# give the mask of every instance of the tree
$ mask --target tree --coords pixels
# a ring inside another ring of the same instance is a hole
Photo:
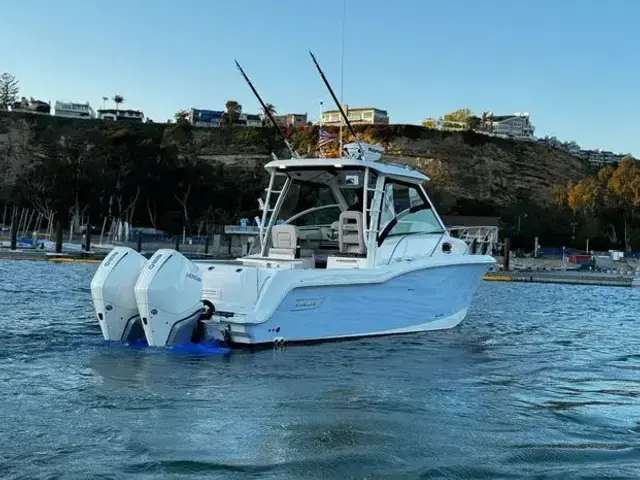
[[[444,118],[445,121],[462,122],[467,123],[469,119],[472,115],[472,112],[467,108],[461,108],[445,115]]]
[[[269,119],[269,114],[273,116],[275,116],[277,112],[276,108],[273,104],[269,103],[267,103],[263,109],[262,116],[262,122],[263,126],[269,122],[268,117]]]
[[[113,100],[116,106],[116,111],[118,111],[119,107],[124,101],[124,97],[119,94],[115,94],[117,95],[114,95]]]
[[[481,118],[474,115],[472,115],[468,117],[467,122],[469,129],[473,130],[477,130],[481,129],[482,125],[482,120]]]
[[[14,76],[6,72],[0,75],[0,110],[5,110],[16,101],[19,90],[18,84],[19,82]]]
[[[609,238],[612,243],[617,243],[618,238],[617,229],[622,226],[624,234],[624,247],[629,252],[631,248],[631,227],[637,219],[637,213],[640,202],[640,165],[633,157],[627,156],[620,163],[617,168],[607,167],[600,169],[596,177],[586,179],[568,187],[567,192],[567,203],[574,213],[585,218],[598,217],[606,227]]]
[[[187,122],[188,115],[188,111],[184,110],[179,110],[174,114],[174,118],[177,123],[183,122]]]
[[[225,103],[226,111],[222,116],[221,121],[221,127],[230,127],[237,122],[240,116],[242,111],[242,107],[236,100],[230,100]]]

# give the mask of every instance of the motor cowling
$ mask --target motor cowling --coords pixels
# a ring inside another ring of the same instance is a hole
[[[100,264],[91,282],[91,293],[94,307],[104,339],[111,341],[135,341],[143,338],[143,332],[139,324],[140,320],[134,289],[136,283],[148,260],[142,255],[129,247],[115,247]]]
[[[135,286],[135,295],[147,341],[150,346],[170,346],[189,342],[198,319],[203,311],[202,294],[202,275],[199,267],[177,251],[169,249],[160,249],[152,256],[147,263]]]

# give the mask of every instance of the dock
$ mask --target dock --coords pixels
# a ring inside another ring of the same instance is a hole
[[[504,282],[540,283],[587,285],[628,287],[640,286],[640,278],[637,277],[603,273],[590,271],[570,271],[511,271],[507,272],[501,271],[487,273],[484,278],[485,281]]]

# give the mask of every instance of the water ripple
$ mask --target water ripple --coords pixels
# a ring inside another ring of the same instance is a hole
[[[256,352],[235,352],[227,357],[170,354],[161,350],[139,350],[104,344],[91,307],[89,284],[96,265],[1,261],[0,266],[0,470],[3,478],[123,479],[132,478],[414,479],[419,478],[637,478],[640,461],[640,384],[635,311],[628,307],[639,303],[639,290],[552,285],[482,284],[468,318],[458,327],[449,331]]]

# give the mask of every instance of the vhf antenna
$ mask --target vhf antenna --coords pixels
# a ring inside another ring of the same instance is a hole
[[[297,151],[292,147],[287,138],[282,131],[279,126],[275,121],[271,113],[267,108],[265,104],[249,79],[242,68],[236,60],[234,60],[237,67],[240,71],[244,78],[259,101],[265,113],[269,118],[278,131],[284,142],[286,146],[289,150],[291,154],[292,158],[301,158]]]
[[[363,156],[364,150],[360,141],[355,132],[334,92],[325,76],[314,55],[310,50],[309,52],[325,84],[329,91],[341,114],[346,123],[349,130],[355,139],[358,145],[359,149],[359,159],[364,160]]]

